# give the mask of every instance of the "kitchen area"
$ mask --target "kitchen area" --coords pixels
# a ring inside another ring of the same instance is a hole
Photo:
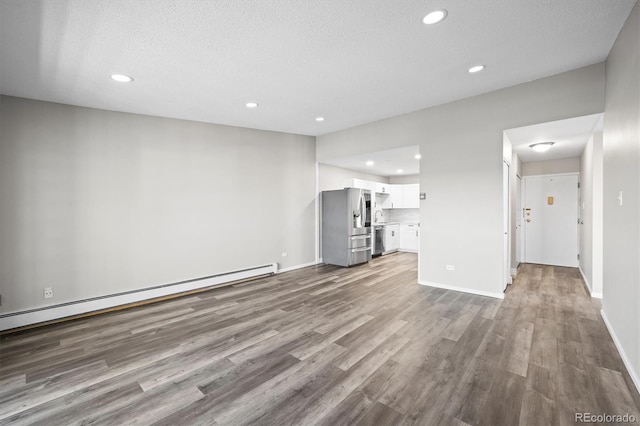
[[[384,184],[376,183],[372,193],[372,214],[373,256],[387,254],[395,251],[418,252],[419,242],[419,184]],[[366,186],[371,186],[371,182],[356,180],[355,185]]]
[[[385,152],[369,154],[358,158],[340,159],[331,164],[319,164],[320,211],[320,251],[323,262],[347,267],[366,262],[377,257],[400,251],[418,253],[420,237],[420,206],[421,196],[419,186],[419,161],[421,157],[416,147],[408,147]],[[380,165],[376,168],[371,166]]]

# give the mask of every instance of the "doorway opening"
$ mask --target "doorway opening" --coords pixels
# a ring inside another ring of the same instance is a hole
[[[504,157],[510,160],[510,179],[511,189],[509,238],[510,242],[509,255],[512,275],[516,275],[519,263],[539,263],[579,268],[586,284],[593,297],[601,297],[602,291],[602,113],[504,130]],[[545,141],[549,149],[545,152],[536,151],[530,146]]]

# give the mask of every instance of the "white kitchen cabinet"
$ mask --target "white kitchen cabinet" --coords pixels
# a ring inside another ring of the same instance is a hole
[[[372,215],[375,214],[375,211],[380,210],[387,207],[383,207],[384,200],[385,201],[388,197],[388,195],[375,192],[376,193],[372,193],[372,201],[373,205],[372,210]]]
[[[357,188],[370,190],[375,195],[374,204],[374,208],[390,209],[407,208],[419,208],[419,184],[400,184],[394,185],[353,178],[347,182],[347,186]]]
[[[385,225],[385,253],[386,253],[398,250],[400,241],[399,228],[399,224],[394,224],[390,225]]]
[[[399,224],[400,233],[399,250],[401,251],[414,252],[418,252],[419,246],[419,225],[415,224]]]
[[[360,179],[357,179],[353,178],[350,184],[350,187],[364,189],[370,190],[372,193],[375,192],[376,188],[376,183],[374,182],[369,181]]]
[[[377,193],[384,194],[388,194],[390,185],[388,184],[376,182],[375,185],[375,192]]]
[[[389,195],[382,195],[384,201],[381,208],[388,209],[411,208],[419,208],[419,184],[401,184],[399,185],[389,185]]]
[[[403,208],[419,208],[419,184],[407,184],[403,186]]]
[[[389,185],[389,194],[384,200],[382,208],[389,209],[402,208],[403,200],[403,190],[402,185]]]
[[[377,194],[380,196],[381,204],[380,204],[383,209],[391,209],[392,207],[392,199],[391,194],[387,193],[385,194]]]

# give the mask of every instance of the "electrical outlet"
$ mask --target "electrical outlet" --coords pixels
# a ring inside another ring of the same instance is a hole
[[[53,288],[44,288],[44,298],[46,299],[53,298]]]
[[[282,257],[287,257],[288,256],[287,252],[282,252]]]
[[[451,271],[455,271],[455,265],[446,265],[446,270]]]

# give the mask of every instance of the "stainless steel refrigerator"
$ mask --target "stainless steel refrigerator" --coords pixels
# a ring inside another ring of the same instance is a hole
[[[324,263],[341,266],[351,266],[369,261],[372,255],[371,236],[371,194],[369,190],[353,188],[346,188],[342,190],[322,191],[322,257]]]

